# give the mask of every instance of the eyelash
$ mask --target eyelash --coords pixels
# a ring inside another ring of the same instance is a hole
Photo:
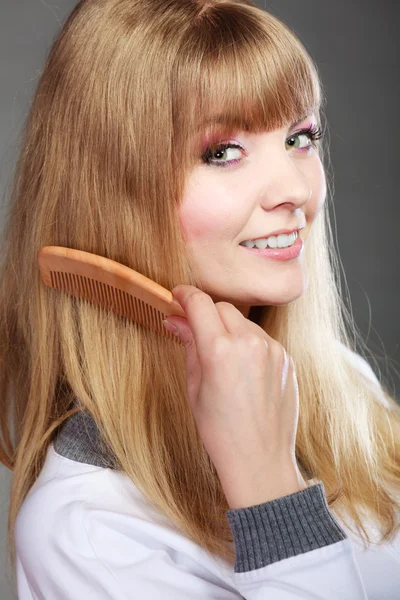
[[[240,145],[232,143],[222,143],[217,146],[211,147],[207,147],[201,158],[205,164],[222,168],[236,164],[241,162],[242,158],[223,162],[213,162],[211,159],[213,153],[223,152],[228,149],[233,148],[244,150]],[[311,141],[310,145],[297,150],[300,152],[308,151],[312,146],[317,148],[317,141],[323,137],[324,133],[319,126],[315,127],[311,127],[302,129],[289,137],[288,139],[292,139],[304,134],[308,136]]]

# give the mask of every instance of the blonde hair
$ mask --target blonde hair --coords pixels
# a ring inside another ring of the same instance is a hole
[[[199,159],[198,132],[205,120],[221,113],[229,129],[238,126],[254,131],[283,127],[314,110],[319,118],[324,97],[317,68],[296,35],[278,19],[245,0],[82,0],[73,10],[50,50],[26,121],[2,243],[0,315],[1,367],[0,375],[1,461],[13,471],[8,526],[11,555],[15,561],[14,526],[19,508],[38,475],[57,427],[72,413],[84,408],[93,415],[104,441],[122,469],[147,498],[148,502],[190,539],[233,565],[235,556],[231,531],[225,514],[229,507],[213,465],[203,446],[186,398],[185,349],[136,325],[43,286],[37,266],[37,252],[44,245],[59,245],[95,253],[123,263],[170,289],[182,282],[200,287],[179,224],[178,210],[187,175]],[[285,347],[295,362],[301,399],[296,449],[302,475],[323,481],[329,505],[368,543],[372,543],[364,526],[367,517],[378,521],[384,542],[399,530],[395,517],[399,502],[389,488],[400,480],[400,409],[393,397],[378,384],[371,384],[339,349],[365,345],[341,297],[339,267],[325,203],[311,230],[305,250],[310,282],[303,296],[289,305],[263,307],[258,324]]]

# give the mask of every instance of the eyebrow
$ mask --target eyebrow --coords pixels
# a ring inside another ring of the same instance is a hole
[[[300,124],[303,121],[314,114],[314,113],[315,112],[311,111],[304,116],[292,124],[292,126],[296,126]]]

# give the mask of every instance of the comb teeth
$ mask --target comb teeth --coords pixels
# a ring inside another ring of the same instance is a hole
[[[66,272],[49,270],[52,287],[83,299],[100,306],[105,309],[109,310],[122,317],[137,322],[148,329],[153,330],[159,334],[164,336],[175,342],[180,343],[179,339],[168,331],[162,324],[162,320],[167,317],[158,310],[132,295],[110,285],[84,276]]]

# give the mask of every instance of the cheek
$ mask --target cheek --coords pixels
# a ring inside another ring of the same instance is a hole
[[[208,239],[220,237],[226,228],[227,220],[232,210],[232,202],[228,202],[226,196],[221,191],[220,195],[215,185],[209,186],[203,184],[200,190],[200,186],[192,185],[185,190],[183,201],[179,209],[179,216],[182,229],[187,241],[195,240]]]
[[[179,213],[181,225],[186,240],[189,241],[206,237],[212,230],[215,225],[215,221],[213,220],[212,215],[208,213],[207,209],[201,210],[199,205],[190,199],[181,205]]]

